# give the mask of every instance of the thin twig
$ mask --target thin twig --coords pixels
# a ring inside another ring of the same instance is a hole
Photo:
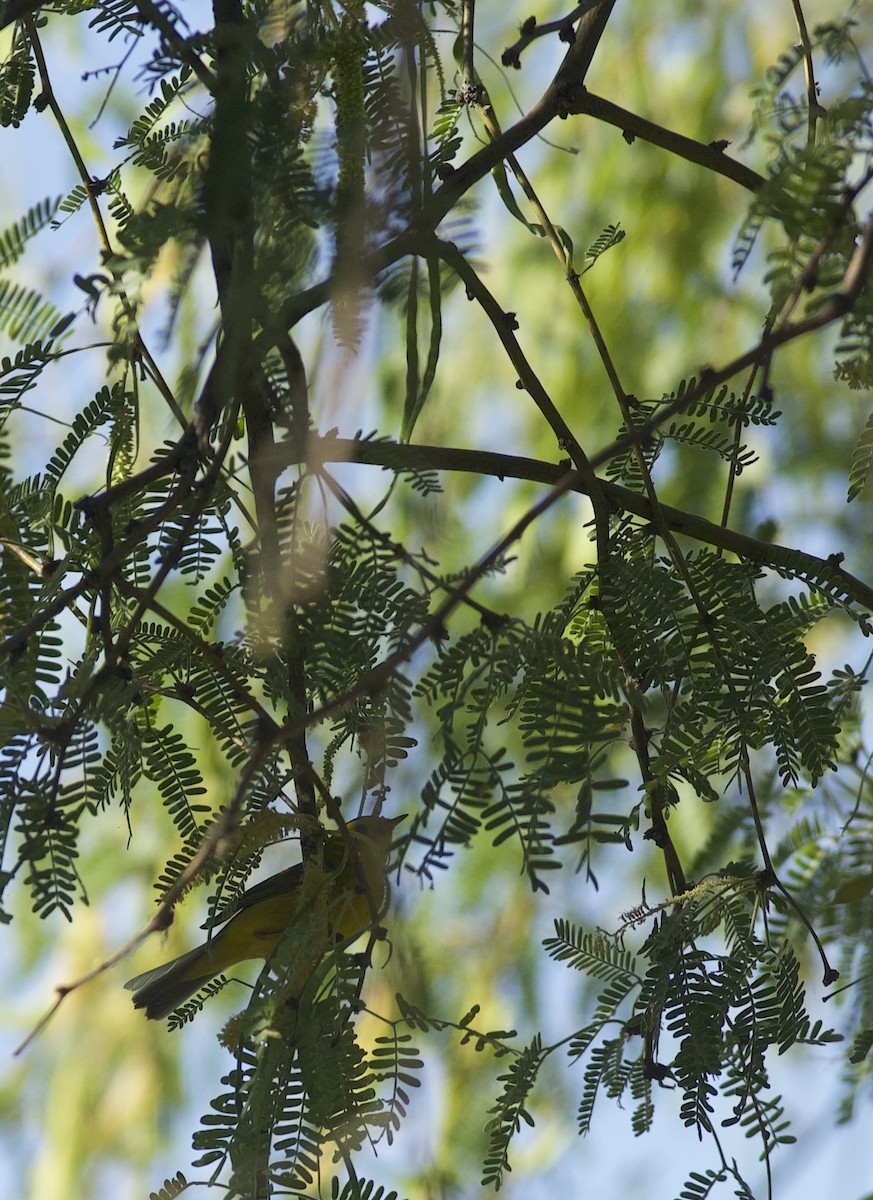
[[[815,144],[818,119],[826,112],[818,102],[818,87],[816,81],[811,42],[800,0],[792,0],[792,4],[803,56],[808,108],[807,123],[807,147],[811,149]]]
[[[543,37],[558,33],[562,40],[572,43],[575,39],[574,23],[588,11],[596,7],[602,0],[586,0],[561,17],[544,23],[538,23],[535,17],[529,17],[522,24],[519,38],[502,52],[501,60],[504,66],[521,69],[521,56],[531,43]]]

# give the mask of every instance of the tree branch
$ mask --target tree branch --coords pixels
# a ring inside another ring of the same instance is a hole
[[[517,478],[554,487],[568,476],[568,467],[535,459],[491,452],[360,439],[344,439],[332,436],[310,439],[306,464],[315,471],[320,463],[345,461],[381,466],[396,470],[436,470],[479,474],[499,479]],[[702,517],[662,503],[660,509],[667,526],[674,532],[775,570],[784,570],[788,559],[800,553],[810,575],[832,582],[859,603],[873,610],[873,587],[844,570],[835,561],[765,541],[709,521]],[[654,518],[647,496],[598,477],[599,485],[610,506],[650,521]],[[589,489],[578,471],[566,491],[587,495]],[[291,458],[282,459],[284,466],[292,465]]]
[[[704,144],[652,122],[583,88],[575,94],[573,104],[567,115],[589,115],[621,129],[627,141],[632,141],[635,137],[662,148],[688,161],[722,175],[755,193],[764,185],[765,179],[749,167],[724,153],[717,143]]]
[[[521,119],[452,172],[415,219],[414,226],[418,229],[434,230],[463,194],[509,154],[516,151],[537,135],[556,117],[566,113],[567,96],[583,86],[584,79],[616,0],[602,0],[599,4],[585,13],[579,24],[575,38],[552,82],[539,102]]]

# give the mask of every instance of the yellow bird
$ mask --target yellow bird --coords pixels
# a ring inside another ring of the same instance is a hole
[[[269,958],[288,926],[298,925],[307,947],[314,950],[313,967],[332,942],[351,940],[373,926],[384,906],[387,888],[386,869],[394,827],[405,818],[365,816],[347,822],[348,843],[340,832],[330,832],[325,837],[321,862],[316,857],[278,873],[247,890],[229,915],[217,919],[215,926],[223,925],[203,944],[177,958],[129,980],[124,986],[134,992],[133,1003],[151,1019],[162,1019],[213,978],[235,965],[248,959]]]

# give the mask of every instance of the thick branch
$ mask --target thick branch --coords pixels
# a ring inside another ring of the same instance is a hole
[[[460,197],[476,182],[487,174],[510,153],[516,151],[537,135],[556,117],[567,114],[567,96],[583,86],[586,74],[616,0],[604,0],[598,6],[588,11],[580,21],[575,39],[550,85],[539,102],[524,117],[455,170],[422,210],[414,224],[420,229],[434,230],[446,214],[453,209]]]
[[[660,147],[684,159],[720,174],[756,193],[764,184],[764,178],[747,166],[724,153],[718,143],[707,145],[663,127],[582,88],[575,93],[568,115],[589,115],[620,128],[629,141],[635,137]]]
[[[308,449],[308,463],[313,468],[320,462],[347,461],[407,470],[443,470],[477,474],[497,478],[515,478],[554,486],[567,477],[567,465],[551,464],[540,460],[485,451],[330,437],[311,439]],[[810,575],[831,581],[864,606],[873,609],[873,587],[842,569],[835,561],[796,551],[722,526],[680,509],[661,504],[660,509],[666,523],[672,531],[764,566],[784,571],[789,559],[800,553]],[[600,488],[610,505],[648,521],[653,515],[647,496],[598,477]],[[582,494],[589,493],[584,479],[579,473],[567,490]]]

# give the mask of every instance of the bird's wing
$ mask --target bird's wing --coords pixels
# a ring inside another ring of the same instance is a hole
[[[139,992],[145,989],[150,989],[168,976],[176,975],[184,979],[188,967],[203,956],[204,947],[200,946],[166,963],[160,965],[132,978],[123,984],[126,989]]]
[[[268,898],[292,892],[299,888],[303,877],[304,865],[299,863],[263,880],[246,890],[236,901],[231,904],[218,916],[205,922],[200,928],[211,929],[225,923],[239,912]]]

